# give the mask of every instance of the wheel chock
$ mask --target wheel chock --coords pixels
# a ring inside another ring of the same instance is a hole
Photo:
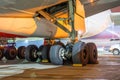
[[[84,65],[80,64],[73,64],[73,67],[82,67]]]
[[[41,61],[44,63],[46,63],[50,62],[46,59]]]

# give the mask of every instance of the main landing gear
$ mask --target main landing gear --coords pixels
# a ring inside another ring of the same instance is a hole
[[[33,62],[37,61],[38,57],[41,61],[45,61],[45,60],[52,63],[53,64],[57,65],[70,64],[80,64],[84,66],[85,65],[89,63],[91,64],[95,64],[98,63],[97,58],[97,49],[95,44],[93,43],[87,43],[87,44],[84,42],[82,42],[80,41],[73,44],[74,43],[69,43],[65,45],[61,42],[59,41],[53,44],[51,44],[43,45],[38,48],[36,48],[38,47],[34,45],[30,45],[26,48],[25,53],[25,59],[27,59],[29,61],[33,61]]]
[[[75,41],[77,37],[78,33],[77,35],[78,29],[77,30],[78,26],[80,31],[85,32],[83,29],[84,28],[83,24],[82,26],[76,25],[78,24],[74,25],[76,24],[74,23],[78,23],[74,21],[79,21],[84,23],[85,16],[84,13],[82,15],[81,12],[84,12],[83,6],[80,4],[79,0],[68,0],[68,14],[69,14],[67,18],[65,17],[61,18],[57,18],[53,16],[51,16],[48,12],[43,10],[39,11],[35,14],[34,18],[36,17],[40,17],[39,14],[47,20],[59,27],[60,29],[64,31],[68,34],[70,35],[65,38],[69,37],[72,41],[69,43],[65,45],[61,42],[60,41],[52,43],[52,44],[50,43],[43,45],[38,49],[36,46],[32,45],[28,46],[26,49],[25,54],[25,58],[30,61],[36,61],[38,57],[39,58],[44,62],[48,62],[47,61],[57,65],[59,65],[71,63],[75,65],[78,64],[82,65],[86,65],[87,63],[91,63],[93,64],[98,63],[97,60],[97,49],[95,44],[93,43],[85,43],[80,41],[76,42]],[[59,23],[58,19],[64,19],[68,20],[69,29],[68,30],[66,26]],[[80,10],[82,11],[77,10],[77,7],[82,9]],[[54,36],[49,36],[49,38],[54,38]],[[80,29],[81,26],[82,28],[82,29]],[[77,11],[77,15],[76,13]],[[80,35],[82,35],[81,33]]]

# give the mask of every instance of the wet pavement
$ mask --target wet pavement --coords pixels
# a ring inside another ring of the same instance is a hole
[[[107,54],[103,55],[99,55],[98,61],[99,59],[99,64],[88,64],[87,66],[81,67],[73,67],[72,65],[68,65],[60,66],[54,65],[47,63],[49,64],[43,63],[45,64],[39,63],[29,63],[25,64],[17,63],[17,61],[16,60],[16,64],[8,64],[11,62],[7,62],[8,65],[3,64],[1,65],[0,66],[0,76],[1,74],[3,75],[0,80],[120,80],[120,54],[118,57],[117,55],[115,56],[111,54]],[[5,75],[8,75],[6,78]],[[9,75],[10,74],[12,75]]]

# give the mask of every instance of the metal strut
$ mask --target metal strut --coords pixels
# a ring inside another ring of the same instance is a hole
[[[68,1],[69,13],[69,23],[71,27],[72,30],[70,34],[70,38],[73,40],[75,40],[76,36],[77,36],[77,32],[75,31],[74,22],[74,17],[75,7],[74,9],[75,0],[70,0]]]
[[[45,11],[43,10],[35,12],[37,13],[33,16],[36,17],[40,17],[40,15],[41,15],[47,19],[48,20],[52,22],[58,26],[60,28],[69,34],[70,39],[73,41],[75,41],[75,39],[77,36],[77,30],[76,32],[74,24],[74,20],[75,6],[74,8],[75,2],[77,0],[68,0],[68,11],[69,17],[68,18],[69,24],[71,27],[71,31],[70,31],[64,26],[59,23],[56,18],[52,16]]]
[[[62,25],[57,21],[58,19],[53,16],[50,15],[50,14],[43,10],[39,11],[38,10],[34,16],[34,19],[36,17],[40,17],[40,15],[41,15],[49,21],[50,21],[56,25],[63,30],[69,34],[70,34],[70,32],[66,27]]]

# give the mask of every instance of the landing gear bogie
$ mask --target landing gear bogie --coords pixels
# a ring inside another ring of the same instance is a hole
[[[87,44],[84,42],[78,41],[80,42],[77,42],[74,44],[71,43],[66,45],[65,48],[61,45],[53,45],[50,49],[50,59],[53,64],[57,64],[61,65],[65,63],[65,61],[69,62],[73,64],[80,64],[84,66],[88,63],[90,63],[94,64],[98,62],[97,59],[97,49],[95,44],[93,43],[87,43]]]
[[[80,41],[79,41],[75,43],[69,43],[66,45],[65,46],[62,42],[58,41],[60,42],[57,42],[54,44],[41,45],[38,50],[37,46],[33,45],[30,45],[26,48],[25,53],[25,58],[29,61],[35,62],[39,57],[42,60],[40,61],[44,60],[48,60],[48,62],[52,62],[50,63],[57,65],[62,65],[67,63],[68,64],[82,64],[80,65],[84,66],[88,63],[92,63],[93,64],[97,63],[97,49],[95,44],[93,43],[87,43]]]

